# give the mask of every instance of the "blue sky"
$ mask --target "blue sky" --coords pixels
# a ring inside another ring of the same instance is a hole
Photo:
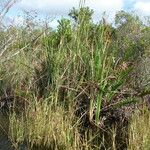
[[[19,23],[23,22],[23,14],[20,12],[23,10],[36,10],[39,14],[41,16],[50,16],[53,21],[51,22],[51,26],[56,26],[57,22],[57,18],[58,19],[63,16],[67,16],[68,13],[71,8],[74,7],[78,8],[79,6],[79,0],[20,0],[20,2],[19,2],[12,7],[8,14],[8,16],[14,20],[14,22]],[[93,18],[94,18],[95,21],[99,20],[100,17],[103,12],[106,11],[108,21],[114,18],[116,12],[120,10],[134,11],[144,16],[149,16],[150,14],[150,0],[86,0],[85,5],[90,7],[90,8],[94,10],[95,13]]]

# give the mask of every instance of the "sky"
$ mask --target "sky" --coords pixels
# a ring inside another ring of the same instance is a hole
[[[62,16],[66,17],[71,8],[76,7],[74,8],[79,8],[79,1],[81,0],[19,0],[19,2],[14,5],[10,10],[8,14],[9,17],[14,20],[15,23],[22,23],[23,21],[23,14],[21,13],[22,9],[24,11],[36,10],[41,18],[45,16],[50,16],[51,18],[51,26],[54,27],[57,25],[57,20],[61,18]],[[143,16],[150,16],[150,0],[85,0],[85,6],[89,6],[90,8],[94,10],[94,15],[93,17],[94,21],[98,21],[103,13],[104,12],[106,12],[106,17],[108,20],[109,21],[113,19],[115,15],[115,13],[121,10],[132,11],[134,11]]]

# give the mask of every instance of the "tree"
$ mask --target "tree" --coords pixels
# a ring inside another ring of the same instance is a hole
[[[83,7],[79,9],[77,9],[73,8],[70,12],[69,15],[72,19],[73,18],[76,23],[80,24],[82,22],[87,23],[92,21],[92,17],[93,13],[95,12],[88,7]]]
[[[57,28],[57,38],[59,43],[64,43],[65,44],[69,42],[71,40],[72,36],[72,30],[71,21],[69,19],[65,19],[63,18],[57,22],[59,23],[59,24]]]
[[[142,35],[143,24],[142,23],[138,16],[134,15],[124,11],[121,11],[117,13],[115,19],[115,24],[117,28],[116,29],[117,38],[116,40],[117,46],[119,49],[119,57],[121,57],[125,59],[126,60],[137,60],[137,57],[143,54],[143,50],[144,51],[140,42]]]

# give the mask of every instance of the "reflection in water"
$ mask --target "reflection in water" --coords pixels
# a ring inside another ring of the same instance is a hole
[[[2,111],[0,111],[0,150],[13,150],[10,140],[8,138],[9,124],[9,117],[6,113],[2,113]]]
[[[8,137],[9,127],[9,117],[8,113],[4,112],[1,108],[0,110],[0,150],[14,150],[13,146],[12,145],[11,141]],[[22,144],[21,146],[20,144],[18,149],[21,150],[27,150],[27,148],[25,144]]]

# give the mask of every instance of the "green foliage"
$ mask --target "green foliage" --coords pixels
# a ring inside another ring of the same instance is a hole
[[[79,9],[76,9],[74,8],[70,11],[69,16],[74,19],[75,22],[81,25],[82,25],[82,23],[85,23],[83,24],[91,22],[92,20],[92,16],[94,12],[93,13],[93,9],[92,11],[89,7],[83,7]]]
[[[62,42],[64,45],[68,43],[72,38],[72,32],[71,21],[67,19],[60,19],[62,20],[58,21],[59,24],[57,28],[57,37],[60,41],[59,40],[60,45]]]
[[[115,19],[115,25],[118,27],[124,26],[128,26],[128,24],[133,25],[139,23],[137,24],[142,24],[142,23],[139,18],[138,16],[134,16],[133,14],[123,11],[121,11],[117,13]]]
[[[117,15],[116,13],[115,23],[117,27],[118,27],[116,33],[117,31],[117,40],[118,46],[120,49],[119,55],[124,58],[125,61],[129,61],[137,60],[137,57],[139,57],[143,54],[144,50],[144,49],[141,44],[140,41],[142,37],[142,30],[144,26],[143,25],[141,21],[138,16],[135,16],[129,13],[122,11],[120,13],[119,11]]]

